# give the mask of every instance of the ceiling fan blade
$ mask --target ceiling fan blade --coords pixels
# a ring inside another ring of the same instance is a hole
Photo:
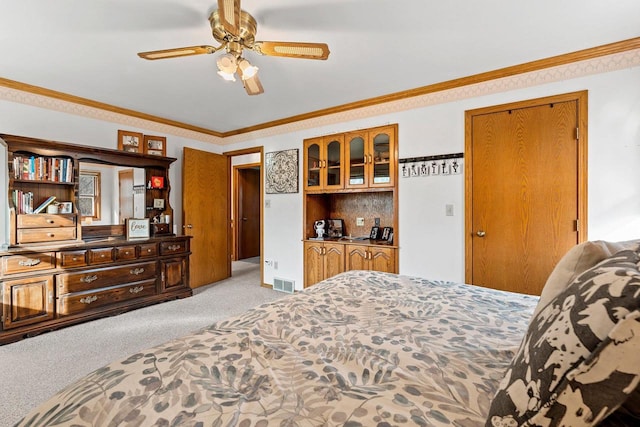
[[[205,45],[200,46],[195,46],[160,50],[137,53],[142,59],[153,60],[171,58],[185,56],[204,54],[210,54],[215,52],[222,47],[216,47]]]
[[[241,12],[240,0],[218,0],[218,8],[220,19],[225,30],[234,35],[238,35],[240,31],[240,10]]]
[[[258,74],[254,74],[251,78],[243,79],[243,75],[242,68],[238,67],[237,71],[245,89],[248,95],[257,95],[265,92],[258,77]]]
[[[253,50],[263,55],[310,59],[325,60],[328,58],[330,52],[327,44],[323,43],[289,42],[256,41],[252,47]]]

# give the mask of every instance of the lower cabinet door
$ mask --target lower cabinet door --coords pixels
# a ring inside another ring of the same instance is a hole
[[[346,249],[346,271],[355,270],[369,270],[369,246],[360,245],[349,245]]]
[[[174,259],[166,259],[161,261],[162,280],[161,281],[161,292],[170,291],[175,289],[184,288],[189,286],[188,279],[188,263],[186,258],[176,258]]]
[[[2,295],[3,309],[2,316],[4,329],[14,328],[39,322],[54,318],[54,281],[52,275],[48,275],[5,281],[2,284]]]
[[[308,242],[304,242],[304,287],[308,287],[322,280],[324,276],[323,258],[323,250],[324,246],[323,243]]]
[[[394,248],[376,247],[370,247],[370,269],[376,271],[392,273],[397,273],[396,268],[396,251]]]
[[[345,271],[345,245],[337,243],[325,243],[324,258],[324,274],[323,279],[329,278]]]

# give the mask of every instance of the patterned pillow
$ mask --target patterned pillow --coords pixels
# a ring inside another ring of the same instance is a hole
[[[545,284],[542,291],[539,302],[534,312],[534,316],[541,310],[581,274],[605,259],[622,250],[631,250],[638,251],[640,248],[640,240],[631,240],[620,242],[611,242],[599,240],[595,241],[587,241],[579,244],[570,249],[560,260],[552,271]]]
[[[486,425],[490,427],[514,426],[594,426],[616,410],[636,388],[640,379],[640,364],[637,359],[640,352],[640,257],[635,251],[621,251],[586,271],[560,293],[532,318],[527,332],[506,374],[492,403]]]

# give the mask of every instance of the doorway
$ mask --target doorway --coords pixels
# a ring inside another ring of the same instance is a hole
[[[260,163],[253,163],[234,166],[232,183],[234,199],[233,219],[234,229],[234,260],[241,260],[252,258],[259,257],[260,253],[260,192],[261,170]]]
[[[516,292],[539,295],[549,274],[560,259],[570,248],[587,238],[587,140],[586,136],[587,110],[587,93],[584,91],[468,111],[466,115],[465,170],[466,175],[465,188],[466,201],[465,224],[465,282],[477,285]]]
[[[264,286],[264,269],[262,256],[263,252],[263,223],[264,219],[263,208],[263,180],[262,176],[263,164],[263,146],[233,151],[223,153],[229,158],[229,168],[232,172],[231,177],[232,210],[230,220],[232,227],[232,243],[231,247],[233,260],[255,264],[259,264],[260,272],[260,284]]]

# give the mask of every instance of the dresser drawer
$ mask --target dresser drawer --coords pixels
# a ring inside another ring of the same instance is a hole
[[[156,278],[157,265],[155,261],[153,262],[139,263],[115,267],[90,270],[86,270],[81,272],[65,273],[57,275],[56,280],[57,294],[60,295],[69,293],[80,292],[126,283],[147,280]]]
[[[166,255],[179,253],[187,251],[187,244],[186,240],[176,240],[178,241],[161,242],[160,247],[160,255]]]
[[[17,239],[18,243],[31,243],[48,242],[68,240],[76,240],[76,227],[59,227],[57,228],[33,228],[17,229]]]
[[[114,252],[113,248],[109,247],[110,248],[93,248],[88,250],[88,256],[89,264],[96,264],[109,262],[113,261],[113,252]]]
[[[139,257],[144,258],[142,257],[147,257],[156,256],[157,254],[157,244],[155,243],[150,243],[148,244],[143,244],[139,245]]]
[[[6,256],[2,258],[2,270],[4,274],[24,273],[26,272],[43,270],[55,268],[55,254],[48,252],[46,253],[37,253],[22,255],[16,255]]]
[[[57,316],[65,316],[80,313],[102,307],[138,298],[156,295],[156,285],[155,280],[149,280],[131,284],[123,285],[95,291],[76,294],[68,294],[59,296],[57,303]]]
[[[87,265],[86,255],[88,250],[77,250],[75,251],[63,251],[58,253],[59,266],[67,268],[82,266]]]
[[[76,216],[73,214],[65,215],[43,214],[21,214],[17,216],[17,228],[41,228],[64,227],[75,227],[76,223]]]
[[[130,246],[126,246],[116,247],[115,250],[115,259],[118,260],[127,260],[136,259],[136,247],[137,246],[134,245]]]

